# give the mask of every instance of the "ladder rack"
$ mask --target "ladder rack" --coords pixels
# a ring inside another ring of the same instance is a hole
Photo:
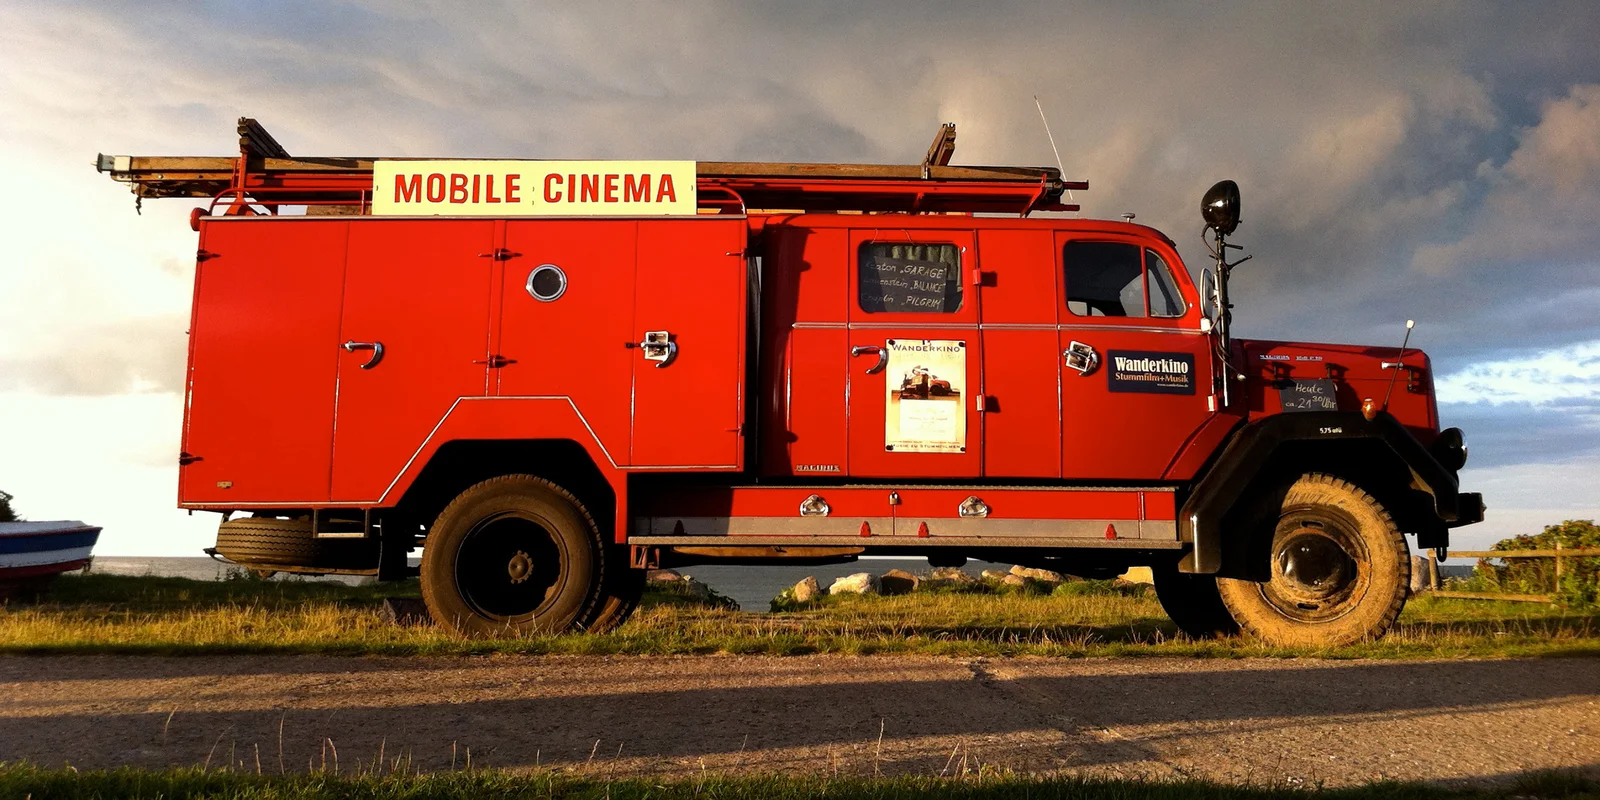
[[[1017,213],[1078,210],[1078,205],[1061,202],[1064,191],[1088,189],[1087,181],[1064,181],[1058,169],[1047,167],[983,166],[948,166],[954,143],[954,125],[943,127],[922,165],[832,164],[780,162],[697,162],[697,182],[708,208],[726,204],[718,196],[736,196],[747,209],[818,211]],[[138,156],[98,156],[96,168],[118,182],[128,183],[136,198],[191,198],[253,200],[272,208],[287,205],[356,207],[354,213],[366,213],[372,188],[374,157],[292,157],[254,119],[240,118],[238,126],[240,149],[238,157]]]

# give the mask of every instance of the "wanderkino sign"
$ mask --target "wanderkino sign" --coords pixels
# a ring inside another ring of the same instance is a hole
[[[587,216],[691,216],[697,213],[695,161],[537,161],[523,160],[383,161],[374,162],[373,215]]]

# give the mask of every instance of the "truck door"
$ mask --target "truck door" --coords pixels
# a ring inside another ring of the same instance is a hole
[[[492,371],[492,393],[507,397],[567,397],[613,460],[619,465],[627,466],[631,435],[633,363],[638,354],[623,345],[636,341],[631,310],[634,294],[638,224],[634,219],[545,220],[507,220],[506,251],[517,255],[505,262],[496,353],[504,357],[505,365]]]
[[[745,220],[696,218],[672,220],[645,220],[638,223],[636,281],[633,299],[632,430],[631,465],[635,467],[689,467],[734,470],[742,468],[744,448],[742,444],[744,359],[746,303]]]
[[[180,501],[241,506],[325,503],[329,497],[329,461],[333,422],[340,294],[348,225],[336,221],[308,222],[237,218],[207,221],[203,227],[190,341],[189,382],[180,472]]]
[[[1062,278],[1059,337],[1062,415],[1062,463],[1064,478],[1150,480],[1160,476],[1185,442],[1212,415],[1210,336],[1200,330],[1201,312],[1187,281],[1178,282],[1181,265],[1172,249],[1139,238],[1100,234],[1089,236],[1058,232],[1057,240]]]
[[[337,414],[333,445],[332,493],[334,502],[377,502],[458,398],[485,395],[487,348],[495,227],[493,220],[363,220],[351,222],[339,337],[326,345],[338,365]]]
[[[1061,474],[1061,422],[1057,318],[1058,275],[1053,232],[1047,229],[987,229],[977,233],[984,263],[982,286],[983,391],[986,405],[982,413],[984,476],[1011,478],[1059,478]]]
[[[975,402],[981,382],[981,342],[978,332],[978,298],[969,278],[977,274],[978,258],[971,230],[854,230],[850,236],[849,377],[847,389],[850,474],[877,477],[977,477],[981,468],[981,433]]]

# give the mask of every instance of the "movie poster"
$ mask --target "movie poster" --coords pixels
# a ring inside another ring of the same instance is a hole
[[[887,340],[887,367],[885,371],[887,391],[886,430],[886,450],[893,452],[959,453],[965,451],[965,403],[966,353],[964,340]]]

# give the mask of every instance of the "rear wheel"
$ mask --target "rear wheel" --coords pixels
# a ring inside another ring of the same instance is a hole
[[[559,632],[578,627],[593,615],[601,599],[606,567],[598,526],[577,498],[549,481],[526,474],[497,477],[472,486],[451,502],[434,523],[426,540],[420,573],[423,597],[434,621],[465,636],[486,637]]]
[[[583,627],[592,633],[606,633],[622,625],[636,609],[640,601],[646,581],[646,570],[626,567],[626,545],[608,545],[608,556],[605,586],[592,618]]]
[[[1381,637],[1393,624],[1405,604],[1411,567],[1406,541],[1386,509],[1368,493],[1346,481],[1323,474],[1305,474],[1289,488],[1282,502],[1280,514],[1269,544],[1270,579],[1264,582],[1224,579],[1218,581],[1221,599],[1239,626],[1253,637],[1272,645],[1328,647]]]
[[[1213,575],[1181,573],[1175,563],[1153,567],[1152,571],[1157,596],[1164,610],[1182,632],[1193,638],[1213,638],[1237,634],[1240,628],[1222,601],[1217,580]]]

